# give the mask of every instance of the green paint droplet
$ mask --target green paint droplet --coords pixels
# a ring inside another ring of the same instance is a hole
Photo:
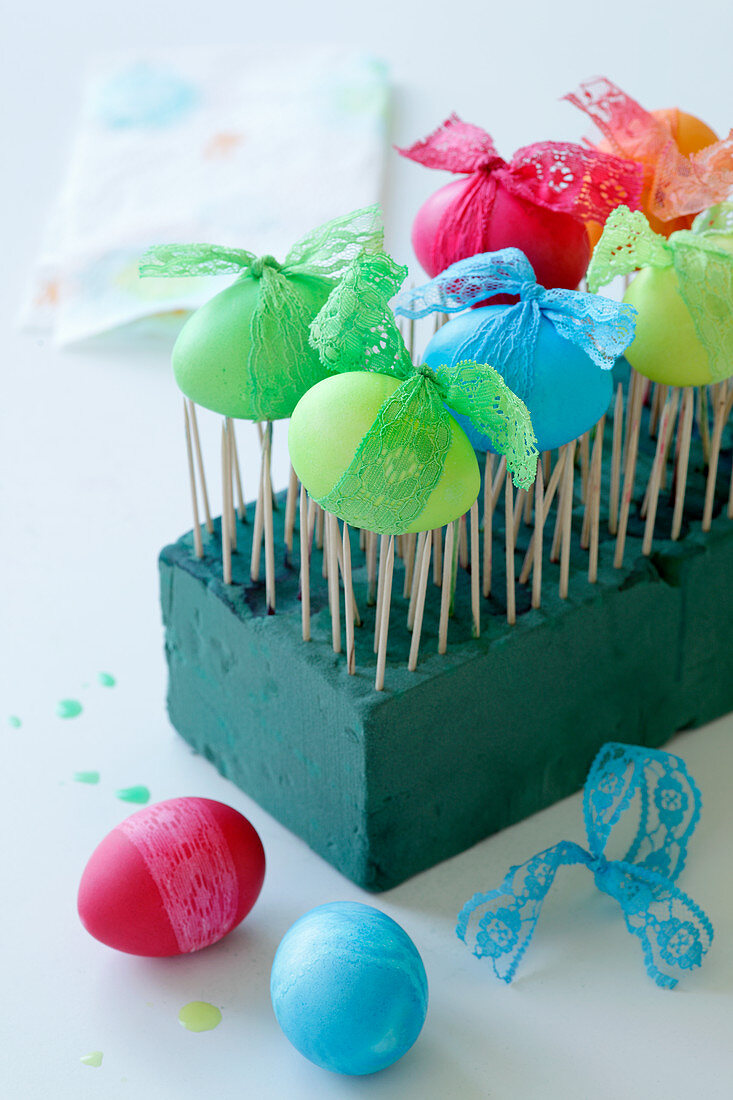
[[[74,779],[78,782],[92,785],[94,784],[98,784],[100,779],[100,773],[97,771],[80,771],[74,773]]]
[[[146,786],[141,785],[128,788],[117,790],[115,795],[121,800],[134,803],[143,804],[148,802],[150,798],[150,791]]]
[[[82,713],[83,708],[81,703],[77,700],[71,699],[63,699],[57,704],[56,713],[60,718],[66,719],[70,719],[75,717]]]
[[[116,686],[116,680],[114,676],[106,672],[100,672],[97,677],[99,684],[102,686],[110,688]]]
[[[103,1058],[103,1052],[99,1051],[94,1051],[80,1058],[80,1060],[83,1064],[94,1067],[98,1067],[101,1066]]]
[[[11,727],[16,729],[22,727],[22,721],[19,717],[15,715],[8,716],[8,723]]]
[[[218,1007],[206,1002],[194,1001],[183,1006],[178,1013],[178,1020],[188,1031],[199,1032],[211,1030],[217,1027],[222,1019],[222,1014]]]

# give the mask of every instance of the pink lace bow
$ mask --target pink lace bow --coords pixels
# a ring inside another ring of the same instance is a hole
[[[641,167],[625,159],[576,144],[556,142],[540,142],[518,149],[509,163],[499,156],[490,135],[478,127],[464,122],[453,113],[439,128],[426,138],[405,149],[397,148],[398,153],[427,167],[468,174],[477,173],[490,178],[492,188],[499,182],[518,197],[550,210],[570,214],[583,221],[594,220],[603,223],[612,210],[621,204],[638,209],[643,181]]]
[[[682,154],[677,146],[669,124],[649,112],[605,77],[597,77],[581,85],[577,91],[563,97],[587,114],[595,123],[618,155],[643,165],[645,202],[648,212],[663,222],[698,212],[725,199],[733,185],[733,130],[723,139],[689,156]]]

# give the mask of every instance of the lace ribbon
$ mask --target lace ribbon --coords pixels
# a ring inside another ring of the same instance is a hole
[[[563,97],[587,114],[597,125],[618,155],[644,166],[644,190],[648,211],[662,222],[685,215],[692,214],[726,198],[733,184],[733,129],[727,138],[689,156],[683,155],[678,148],[669,124],[648,112],[607,78],[599,77],[580,85],[577,91]]]
[[[681,972],[699,966],[713,939],[713,927],[704,912],[674,884],[684,865],[689,840],[699,820],[702,796],[681,759],[661,751],[609,742],[601,748],[591,768],[584,790],[584,816],[589,851],[572,842],[562,841],[520,865],[511,868],[499,888],[470,898],[458,916],[457,934],[478,956],[489,959],[497,976],[510,983],[533,934],[545,898],[561,865],[583,864],[593,871],[596,886],[616,900],[623,910],[628,930],[641,941],[646,970],[658,985],[673,989]],[[621,860],[609,860],[604,853],[612,832],[628,812],[638,812],[638,824],[633,841]]]
[[[150,248],[142,258],[139,269],[141,277],[175,277],[231,274],[260,281],[259,299],[250,322],[250,343],[247,366],[256,419],[268,419],[268,409],[285,382],[301,393],[312,381],[306,369],[311,356],[308,340],[308,331],[312,316],[290,280],[293,275],[318,277],[335,282],[361,251],[381,250],[383,242],[380,207],[373,205],[329,221],[306,235],[291,248],[282,264],[270,255],[258,257],[248,251],[207,244],[168,244]]]
[[[459,199],[443,211],[433,249],[435,266],[440,269],[448,266],[440,257],[453,257],[458,249],[465,253],[473,253],[491,212],[498,182],[519,198],[552,211],[570,214],[583,221],[594,220],[603,223],[611,210],[621,203],[638,207],[642,185],[642,169],[627,160],[576,144],[555,142],[536,143],[517,150],[509,163],[500,157],[489,134],[452,114],[439,128],[426,138],[405,149],[397,149],[400,154],[428,167],[459,173],[470,173],[473,177]]]
[[[583,292],[560,289],[545,289],[537,284],[533,270],[523,252],[513,247],[462,259],[423,286],[403,291],[397,299],[394,311],[409,318],[421,318],[432,312],[456,313],[500,293],[518,295],[521,301],[515,305],[498,308],[477,316],[476,327],[456,352],[457,358],[480,357],[490,347],[492,361],[500,372],[511,380],[511,387],[525,403],[531,398],[534,381],[534,355],[540,320],[543,315],[554,327],[559,335],[582,349],[602,369],[609,369],[633,340],[636,312],[633,307]]]
[[[327,369],[334,372],[369,370],[395,377],[402,383],[380,408],[375,421],[364,436],[349,467],[327,495],[316,502],[338,516],[346,504],[353,523],[378,533],[398,534],[414,526],[442,475],[452,432],[452,420],[444,405],[468,416],[480,432],[489,436],[497,452],[504,454],[516,485],[528,489],[536,474],[537,447],[528,411],[492,366],[469,361],[434,371],[426,366],[414,367],[388,304],[407,273],[385,253],[363,254],[352,265],[311,325],[311,342]]]
[[[708,211],[701,222],[698,218],[695,230],[679,230],[665,238],[652,230],[643,214],[621,207],[609,217],[592,257],[588,272],[588,286],[595,292],[618,275],[625,275],[647,266],[658,268],[674,267],[678,280],[679,292],[692,318],[698,337],[708,356],[712,381],[719,382],[730,376],[733,369],[733,254],[726,250],[720,239],[725,235],[725,223],[730,214],[722,209],[718,215]],[[711,216],[716,224],[708,229],[704,219]]]

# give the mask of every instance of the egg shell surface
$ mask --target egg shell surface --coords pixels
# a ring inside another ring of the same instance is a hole
[[[709,384],[712,380],[708,355],[698,336],[691,314],[680,294],[677,274],[673,267],[657,268],[643,268],[634,278],[624,297],[624,301],[634,306],[638,312],[634,339],[624,354],[634,369],[652,381],[677,386]]]
[[[446,241],[440,249],[445,264],[438,268],[432,259],[433,244],[440,233],[440,222],[447,209],[460,204],[472,180],[463,178],[450,182],[430,196],[417,213],[412,229],[412,244],[418,260],[432,278],[454,262],[475,254],[494,251],[507,247],[516,247],[522,250],[533,267],[538,283],[546,287],[576,288],[586,272],[590,256],[590,247],[584,223],[571,215],[546,209],[514,196],[497,180],[493,205],[480,233],[470,247],[455,247],[449,250]]]
[[[534,385],[526,402],[540,451],[553,449],[577,438],[594,425],[607,410],[613,393],[611,370],[601,370],[582,349],[559,335],[550,321],[541,316],[534,353]],[[424,355],[426,363],[434,369],[443,364],[453,366],[467,357],[490,364],[501,373],[508,387],[517,393],[519,385],[519,361],[517,356],[502,367],[492,354],[492,343],[474,336],[486,317],[503,313],[512,307],[488,306],[461,314],[443,325],[429,342]],[[475,429],[466,418],[456,415],[476,450],[495,452],[490,440]]]
[[[342,1074],[361,1075],[376,1072],[394,1063],[408,1051],[418,1037],[426,1017],[428,1000],[427,978],[419,952],[406,932],[387,915],[373,907],[354,902],[337,902],[318,907],[305,914],[289,929],[277,950],[271,973],[271,995],[274,1012],[283,1032],[300,1053],[320,1067]]]
[[[212,298],[189,318],[179,334],[172,353],[172,364],[176,382],[183,393],[195,403],[222,415],[239,419],[261,419],[248,366],[252,316],[260,300],[260,279],[246,277],[239,280]],[[268,341],[268,357],[284,365],[277,379],[277,390],[267,408],[267,419],[274,420],[290,416],[298,400],[307,389],[325,376],[318,354],[308,346],[308,335],[306,331],[302,361],[297,364],[297,378],[289,376],[286,366],[292,358],[289,342],[283,338],[276,315],[274,326],[264,334]],[[334,285],[332,281],[316,276],[288,275],[288,283],[301,302],[309,321],[319,312]]]
[[[350,465],[363,438],[374,422],[381,406],[401,383],[392,376],[366,371],[356,371],[332,376],[317,384],[305,394],[295,409],[289,426],[288,443],[292,463],[297,475],[313,499],[322,499],[336,484]],[[467,512],[477,497],[480,485],[480,473],[472,447],[464,432],[451,416],[451,438],[442,475],[421,513],[407,532],[415,532],[443,526]],[[359,517],[344,506],[338,517],[359,527]]]
[[[178,798],[154,804],[128,817],[110,832],[92,854],[83,873],[78,894],[78,914],[87,931],[104,944],[130,954],[155,957],[187,953],[216,942],[239,924],[255,903],[264,880],[265,858],[260,838],[248,820],[231,807],[205,798]]]

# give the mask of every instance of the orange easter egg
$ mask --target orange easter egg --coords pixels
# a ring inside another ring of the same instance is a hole
[[[656,119],[666,124],[680,152],[687,157],[697,152],[719,140],[717,134],[703,121],[695,116],[676,108],[656,109],[650,112]],[[667,221],[661,221],[651,214],[646,201],[647,197],[646,190],[642,200],[642,209],[654,231],[667,237],[674,231],[690,228],[695,215],[687,215]],[[592,251],[595,247],[603,228],[598,222],[587,222],[586,226]],[[617,153],[605,139],[597,143],[597,147],[601,152]]]

